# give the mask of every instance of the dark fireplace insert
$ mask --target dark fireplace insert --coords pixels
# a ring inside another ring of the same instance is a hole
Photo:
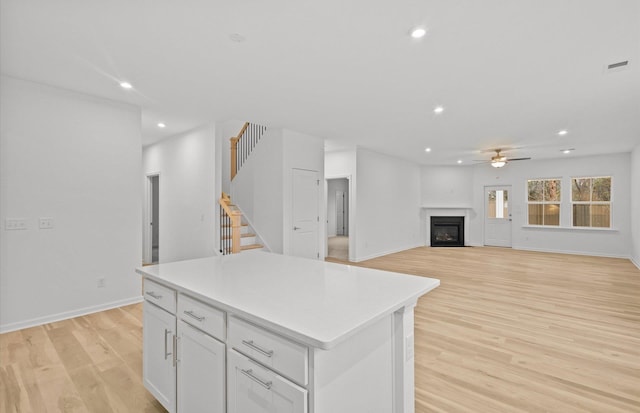
[[[432,216],[430,225],[431,241],[431,247],[464,247],[464,216]]]

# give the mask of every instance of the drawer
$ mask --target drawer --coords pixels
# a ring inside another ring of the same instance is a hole
[[[269,367],[305,387],[308,383],[308,348],[302,345],[232,316],[229,317],[228,336],[227,342],[229,346],[264,365]]]
[[[263,412],[277,412],[306,413],[308,409],[308,391],[233,350],[227,350],[227,413]]]
[[[189,324],[218,339],[224,341],[226,336],[225,331],[225,313],[219,310],[183,294],[179,294],[178,299],[178,317]]]
[[[155,304],[173,314],[175,314],[176,308],[176,292],[170,288],[145,278],[144,281],[144,297],[147,301]]]

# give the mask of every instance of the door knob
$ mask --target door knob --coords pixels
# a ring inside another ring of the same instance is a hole
[[[296,226],[295,226],[294,225],[293,230],[297,230],[302,228]]]

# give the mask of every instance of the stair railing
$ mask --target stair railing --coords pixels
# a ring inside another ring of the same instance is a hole
[[[265,126],[247,122],[246,121],[242,128],[236,137],[230,138],[231,148],[231,178],[232,181],[266,130]]]
[[[223,192],[219,200],[220,208],[220,252],[224,255],[241,252],[241,213],[231,202],[229,195]]]

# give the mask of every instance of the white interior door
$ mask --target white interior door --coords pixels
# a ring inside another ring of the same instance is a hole
[[[336,235],[346,235],[345,232],[346,232],[345,225],[346,225],[345,212],[346,211],[345,206],[346,199],[344,191],[336,191]]]
[[[316,259],[319,258],[319,243],[318,239],[319,229],[319,210],[318,206],[319,188],[318,172],[316,171],[297,169],[292,169],[293,180],[292,196],[293,200],[292,211],[293,218],[292,221],[292,255],[297,256]]]
[[[511,186],[487,186],[485,189],[485,218],[484,245],[491,246],[512,247],[512,222],[510,204]]]

